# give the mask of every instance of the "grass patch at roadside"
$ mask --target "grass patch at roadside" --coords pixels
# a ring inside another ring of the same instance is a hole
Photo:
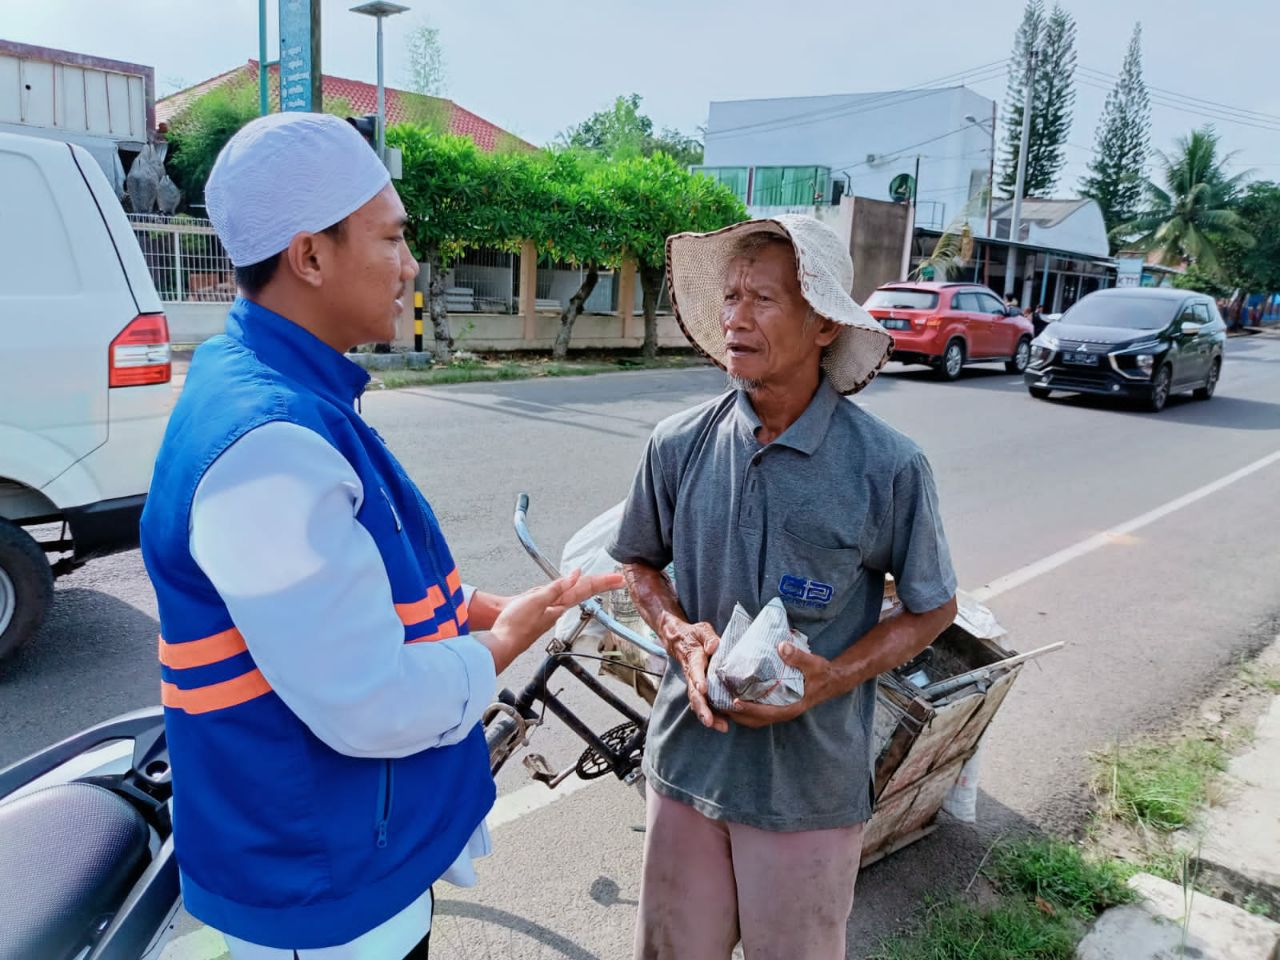
[[[928,910],[923,925],[910,935],[886,941],[872,956],[872,960],[1033,960],[1072,960],[1080,935],[1064,917],[1048,914],[1028,903],[1013,900],[985,909],[961,900],[951,900],[933,906]]]
[[[1211,801],[1214,782],[1227,768],[1229,755],[1220,742],[1188,737],[1172,744],[1144,743],[1116,747],[1095,758],[1098,768],[1094,778],[1094,786],[1103,804],[1102,813],[1125,823],[1164,834],[1190,825],[1200,810]]]
[[[1035,902],[1044,902],[1084,919],[1093,917],[1112,906],[1132,901],[1136,896],[1126,882],[1133,871],[1118,861],[1093,859],[1086,856],[1077,844],[1049,838],[1033,838],[998,847],[992,854],[987,873],[1002,891],[1019,893]]]
[[[983,872],[995,887],[996,901],[982,904],[959,896],[930,906],[921,925],[911,933],[885,941],[872,956],[876,960],[1070,960],[1088,922],[1107,908],[1136,899],[1126,881],[1131,872],[1119,861],[1088,858],[1077,844],[1051,838],[1030,838],[996,845]]]
[[[418,386],[433,386],[475,382],[487,382],[588,375],[634,370],[678,369],[703,365],[702,361],[694,356],[678,355],[650,359],[627,357],[557,361],[543,358],[515,359],[465,359],[421,370],[397,370],[375,371],[374,375],[384,388],[391,389]]]

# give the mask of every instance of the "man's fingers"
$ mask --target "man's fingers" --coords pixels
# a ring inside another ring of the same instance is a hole
[[[785,663],[798,669],[806,674],[827,662],[822,658],[812,653],[803,650],[791,643],[783,641],[778,648],[780,657]]]
[[[622,576],[615,573],[587,575],[581,575],[579,570],[570,575],[575,578],[570,582],[568,577],[556,582],[563,585],[561,591],[548,605],[567,607],[578,604],[595,595],[621,587],[624,583]]]

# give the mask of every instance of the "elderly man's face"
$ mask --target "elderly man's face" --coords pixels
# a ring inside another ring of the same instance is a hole
[[[395,338],[397,320],[403,315],[402,287],[417,274],[419,268],[406,243],[404,233],[406,218],[405,210],[393,186],[389,184],[345,220],[340,237],[330,239],[324,266],[326,276],[323,286],[326,312],[335,319],[351,344],[389,341]]]
[[[810,309],[801,292],[793,253],[786,244],[771,243],[748,255],[731,260],[726,272],[721,319],[726,339],[725,366],[731,377],[765,386],[782,385],[815,369],[820,360],[822,349],[833,341],[838,331],[833,323],[816,318],[808,323]]]

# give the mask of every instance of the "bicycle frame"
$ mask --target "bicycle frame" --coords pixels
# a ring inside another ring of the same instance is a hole
[[[580,604],[581,620],[567,641],[553,639],[547,648],[547,656],[536,674],[518,695],[504,689],[484,720],[490,734],[491,767],[495,775],[518,746],[528,745],[529,729],[541,722],[543,709],[557,717],[588,745],[578,764],[556,774],[538,754],[527,755],[525,762],[533,777],[553,788],[574,771],[587,779],[609,772],[629,784],[639,778],[640,757],[645,739],[647,717],[618,696],[573,659],[572,647],[586,625],[594,619],[614,634],[650,654],[666,657],[666,650],[616,621],[594,598]],[[548,685],[552,675],[563,669],[627,720],[603,734],[596,734]],[[517,537],[534,562],[553,580],[562,574],[537,546],[527,527],[528,494],[520,494],[513,521]],[[504,714],[508,719],[492,722]]]

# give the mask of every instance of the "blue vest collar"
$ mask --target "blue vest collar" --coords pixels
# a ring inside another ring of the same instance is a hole
[[[258,356],[264,363],[315,392],[341,405],[350,406],[364,391],[371,377],[367,371],[293,321],[243,297],[238,297],[229,311],[226,328],[227,334]]]

